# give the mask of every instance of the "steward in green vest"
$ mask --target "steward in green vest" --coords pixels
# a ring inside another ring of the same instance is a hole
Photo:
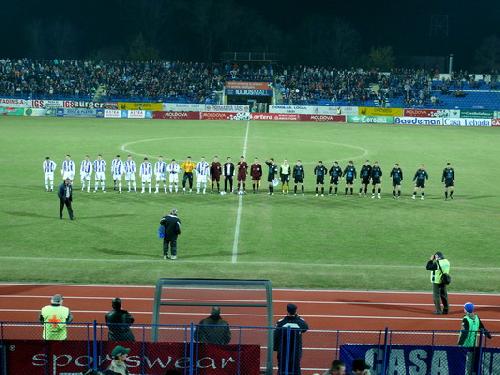
[[[67,336],[67,323],[73,322],[73,317],[69,309],[69,308],[62,306],[63,298],[60,294],[56,294],[51,299],[51,304],[43,307],[40,316],[40,321],[43,325],[43,340],[66,340]]]
[[[464,347],[476,347],[477,343],[478,332],[483,331],[485,336],[489,339],[491,339],[491,335],[486,329],[480,319],[478,315],[474,313],[474,306],[470,301],[464,305],[464,311],[465,315],[462,320],[462,327],[458,341],[458,345]]]
[[[426,266],[426,270],[431,271],[430,279],[433,286],[433,300],[435,307],[434,314],[448,314],[449,310],[448,296],[447,291],[447,285],[441,282],[441,278],[443,273],[449,274],[450,270],[450,263],[444,256],[442,252],[438,251],[432,255]],[[441,307],[441,302],[443,306]]]

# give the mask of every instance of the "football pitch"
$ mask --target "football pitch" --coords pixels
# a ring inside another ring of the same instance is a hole
[[[0,117],[1,150],[0,209],[0,281],[152,284],[160,277],[190,277],[271,279],[276,287],[428,290],[430,286],[425,264],[432,252],[441,250],[452,263],[450,291],[500,292],[500,174],[498,170],[500,129],[488,128],[397,126],[318,123],[112,120],[107,119],[14,118]],[[146,154],[153,163],[158,155],[180,161],[190,154],[196,162],[203,155],[210,161],[217,154],[222,162],[230,155],[235,164],[244,153],[250,165],[256,155],[263,165],[264,175],[259,194],[251,194],[251,181],[247,180],[247,194],[243,196],[210,194],[139,194],[113,191],[109,167],[114,155],[121,154],[123,160],[130,152],[138,165]],[[78,172],[75,180],[74,203],[76,221],[58,219],[59,202],[56,193],[45,193],[42,166],[45,155],[57,162],[56,182],[64,155],[70,153],[77,166],[87,153],[93,161],[100,152],[108,164],[108,194],[81,192]],[[381,200],[358,196],[360,182],[356,180],[354,196],[344,196],[344,180],[339,184],[339,196],[315,197],[313,169],[319,159],[329,168],[336,159],[344,169],[348,160],[353,160],[358,172],[365,159],[379,162],[383,171]],[[267,195],[267,168],[263,162],[272,157],[280,164],[286,158],[293,165],[298,158],[305,164],[305,195],[282,195],[277,187],[274,196]],[[184,231],[179,239],[178,261],[162,259],[162,244],[156,233],[160,219],[173,207],[178,208]],[[421,163],[426,165],[430,178],[426,185],[426,200],[411,200],[413,174]],[[441,171],[449,160],[456,172],[455,200],[444,201]],[[396,161],[404,171],[401,200],[392,200],[392,186],[388,175]]]

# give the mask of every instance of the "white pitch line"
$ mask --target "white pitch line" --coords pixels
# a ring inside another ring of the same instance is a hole
[[[233,264],[237,263],[238,252],[238,248],[240,232],[241,219],[243,206],[243,196],[239,194],[238,201],[238,205],[234,236],[232,251],[232,256],[231,261]],[[242,155],[244,157],[246,157],[247,150],[248,136],[250,124],[250,121],[247,121],[243,146]]]

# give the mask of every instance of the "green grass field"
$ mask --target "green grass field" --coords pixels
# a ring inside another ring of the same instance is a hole
[[[60,165],[65,154],[70,152],[78,167],[84,155],[102,153],[109,165],[114,154],[132,152],[137,163],[145,155],[181,159],[190,154],[197,161],[202,154],[210,161],[213,155],[239,157],[243,150],[247,122],[172,121],[36,118],[1,118],[0,123],[1,141],[0,220],[0,280],[6,281],[41,282],[153,284],[159,277],[258,278],[272,279],[274,286],[286,287],[429,290],[429,276],[424,266],[431,253],[441,249],[452,263],[452,291],[500,291],[500,175],[498,171],[500,129],[493,128],[376,126],[343,124],[253,122],[249,124],[246,159],[274,157],[277,161],[302,159],[306,167],[306,196],[267,196],[265,182],[259,195],[248,194],[242,198],[241,220],[236,263],[232,263],[234,238],[239,199],[238,195],[165,195],[101,193],[91,194],[80,192],[79,174],[75,182],[74,207],[77,221],[58,220],[58,196],[44,191],[41,161],[49,154]],[[382,182],[383,196],[382,200],[343,195],[343,182],[338,197],[314,197],[313,169],[316,161],[322,159],[330,167],[333,160],[338,160],[343,167],[352,158],[358,170],[365,158],[379,161],[385,174]],[[176,262],[162,260],[161,241],[155,236],[159,220],[172,206],[179,209],[184,231],[179,241],[179,258]],[[410,199],[413,174],[420,163],[425,163],[430,176],[424,201]],[[456,200],[444,202],[440,180],[442,168],[450,160],[456,169]],[[394,201],[388,174],[397,160],[405,172],[402,199]]]

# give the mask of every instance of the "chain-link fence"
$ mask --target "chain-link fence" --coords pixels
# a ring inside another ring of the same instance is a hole
[[[20,323],[0,322],[0,375],[75,375],[84,373],[88,370],[103,371],[111,365],[114,358],[112,354],[118,345],[130,350],[125,362],[130,374],[158,375],[171,374],[194,375],[253,375],[266,374],[307,375],[325,373],[334,359],[345,361],[348,373],[352,370],[352,361],[360,359],[370,366],[372,375],[426,374],[453,375],[500,375],[500,335],[492,332],[492,339],[487,339],[483,332],[476,332],[475,347],[457,346],[460,331],[400,331],[387,329],[370,331],[310,330],[304,333],[299,328],[289,327],[281,328],[238,326],[159,325],[155,337],[152,325],[117,325],[109,327],[100,323],[71,323],[67,325],[67,339],[63,341],[42,340],[43,325],[39,323]]]

